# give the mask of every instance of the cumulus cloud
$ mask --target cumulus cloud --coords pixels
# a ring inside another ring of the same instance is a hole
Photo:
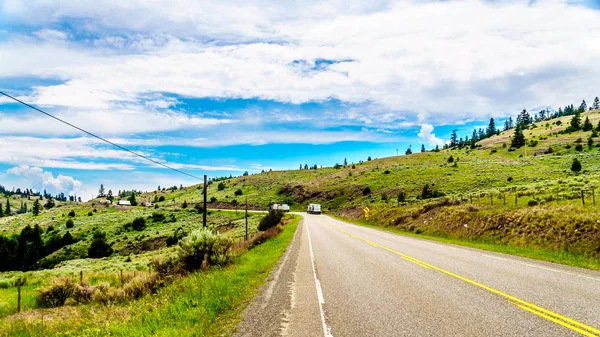
[[[73,192],[82,186],[82,182],[70,176],[66,176],[61,174],[55,177],[52,172],[46,171],[39,167],[33,167],[26,165],[21,165],[7,170],[7,173],[24,178],[31,184],[30,187],[37,191],[47,190],[51,194],[65,193],[68,194]]]
[[[420,131],[418,134],[419,139],[424,143],[430,146],[443,146],[444,144],[445,143],[443,139],[436,137],[434,133],[433,134],[434,128],[431,124],[422,124],[421,127]]]

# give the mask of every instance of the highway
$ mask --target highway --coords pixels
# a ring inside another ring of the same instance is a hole
[[[260,293],[247,308],[235,336],[600,336],[600,272],[576,268],[398,235],[380,230],[349,224],[324,215],[304,215],[291,244]]]

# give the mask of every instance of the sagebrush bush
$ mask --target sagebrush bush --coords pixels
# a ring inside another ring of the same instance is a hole
[[[42,307],[51,308],[60,306],[64,305],[67,300],[74,294],[75,290],[75,284],[72,278],[62,277],[64,278],[58,278],[53,280],[49,288],[39,290],[38,298],[37,296],[36,301],[38,306]]]
[[[79,284],[75,286],[75,289],[73,294],[73,298],[77,303],[82,304],[89,303],[92,299],[95,289],[94,287],[87,284],[88,283],[84,283],[80,285]]]
[[[0,289],[6,289],[10,288],[14,286],[14,283],[12,279],[2,279],[4,280],[0,280]]]
[[[123,292],[126,298],[130,300],[134,300],[138,299],[147,294],[153,292],[157,288],[158,284],[158,276],[155,274],[147,276],[139,276],[132,279],[127,283],[123,287]]]
[[[105,305],[110,303],[114,301],[116,296],[115,295],[115,291],[110,286],[109,282],[104,282],[96,285],[92,296],[92,300]]]
[[[205,266],[224,265],[230,262],[232,258],[230,251],[232,244],[231,240],[218,234],[214,233],[207,229],[200,229],[192,232],[186,237],[181,240],[180,245],[180,257],[184,268],[188,270],[197,270]]]
[[[72,219],[68,219],[66,222],[66,228],[73,228],[74,226],[74,221]]]
[[[162,278],[167,278],[175,276],[181,273],[182,269],[181,262],[178,256],[168,255],[170,256],[164,256],[154,257],[150,264],[153,270]]]
[[[281,221],[284,215],[284,212],[280,210],[270,210],[260,222],[258,226],[258,230],[260,231],[264,231],[270,228],[277,226]]]

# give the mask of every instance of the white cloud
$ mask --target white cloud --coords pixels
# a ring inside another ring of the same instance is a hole
[[[143,100],[151,93],[166,92],[188,97],[256,98],[295,103],[336,99],[344,103],[369,103],[369,107],[359,112],[338,111],[330,114],[319,112],[308,117],[314,120],[341,125],[360,123],[375,127],[409,124],[446,124],[503,115],[527,107],[563,105],[596,96],[596,79],[600,77],[600,43],[590,43],[590,37],[600,35],[600,11],[561,1],[514,1],[496,2],[469,0],[439,2],[417,1],[316,1],[266,4],[262,2],[174,1],[167,5],[139,0],[124,2],[115,0],[91,1],[31,1],[26,7],[19,1],[5,1],[3,11],[14,20],[26,21],[33,13],[48,24],[69,18],[84,19],[88,30],[103,33],[101,38],[90,43],[40,41],[20,37],[0,43],[0,64],[11,64],[0,69],[0,77],[39,76],[65,80],[64,84],[35,87],[30,98],[34,104],[61,106],[65,115],[100,131],[121,134],[184,129],[189,126],[215,126],[209,121],[144,111],[171,108],[177,103],[166,99]],[[332,64],[315,71],[311,69],[317,59],[350,60]],[[10,127],[23,130],[33,126],[19,127],[15,120]],[[303,60],[307,63],[298,67],[295,60]],[[57,134],[68,133],[67,129],[58,129]]]
[[[434,128],[431,124],[422,124],[421,127],[420,131],[418,134],[419,139],[424,143],[430,146],[443,146],[444,144],[445,143],[443,139],[436,137],[434,133],[433,134]]]
[[[46,171],[39,167],[31,167],[27,165],[21,165],[7,170],[7,173],[24,178],[31,184],[30,187],[37,191],[47,190],[50,194],[64,193],[68,194],[73,192],[82,186],[82,182],[70,176],[65,176],[61,174],[55,177],[52,172]]]

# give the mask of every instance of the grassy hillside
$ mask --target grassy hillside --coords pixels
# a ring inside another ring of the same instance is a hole
[[[515,150],[509,148],[514,129],[481,141],[477,148],[452,149],[379,159],[339,168],[326,168],[315,170],[296,170],[269,172],[226,180],[221,191],[216,182],[209,186],[209,198],[217,198],[211,206],[232,208],[235,202],[243,203],[246,196],[252,208],[265,208],[274,202],[291,204],[293,210],[304,210],[308,203],[321,202],[324,210],[349,219],[364,219],[363,209],[366,205],[372,210],[368,223],[402,230],[438,236],[563,252],[570,252],[594,259],[600,258],[600,198],[596,207],[592,204],[600,182],[600,137],[594,137],[590,147],[587,140],[593,135],[592,131],[561,132],[568,127],[571,115],[534,124],[524,131],[528,145]],[[201,191],[197,185],[172,192],[161,191],[156,194],[166,196],[167,204],[201,200]],[[423,189],[425,184],[445,197],[422,200]],[[595,127],[600,121],[600,110],[582,113],[582,120],[588,117]],[[576,174],[570,170],[575,157],[582,163],[582,171]],[[397,201],[400,194],[405,194],[405,202]],[[241,190],[242,195],[235,195],[236,190]],[[583,189],[585,206],[581,200]],[[451,155],[454,160],[451,164],[448,160]]]

